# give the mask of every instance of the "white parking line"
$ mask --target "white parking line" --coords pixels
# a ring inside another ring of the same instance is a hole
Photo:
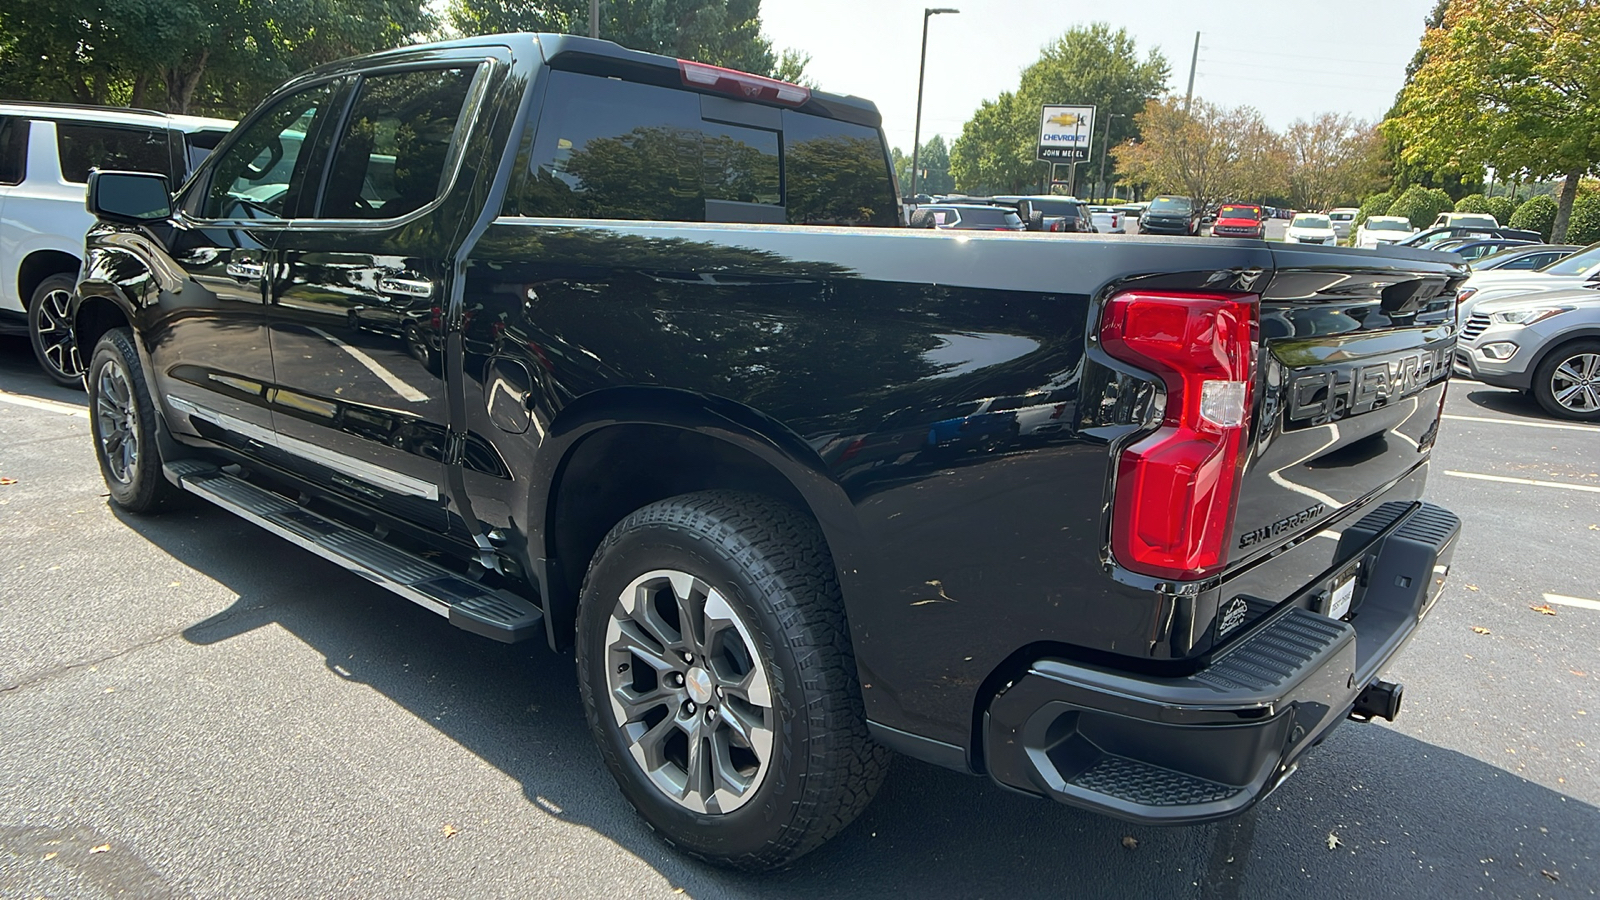
[[[1600,601],[1557,594],[1543,593],[1543,599],[1548,603],[1600,611]]]
[[[1600,493],[1600,485],[1586,485],[1536,480],[1513,477],[1454,471],[1446,470],[1443,474],[1456,477],[1478,480],[1534,486],[1566,489],[1587,492]]]
[[[1501,424],[1540,428],[1594,432],[1600,432],[1600,427],[1594,426],[1512,420],[1500,418],[1468,416],[1445,414],[1441,418],[1451,420]]]
[[[0,391],[0,402],[21,407],[31,408],[84,418],[88,418],[88,413],[85,408],[61,402],[30,397]]]
[[[361,350],[347,344],[333,335],[319,328],[311,327],[310,330],[330,341],[361,364],[381,380],[404,400],[415,403],[427,400],[428,396],[401,379]]]

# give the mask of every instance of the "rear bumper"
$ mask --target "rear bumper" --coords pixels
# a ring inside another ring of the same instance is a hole
[[[1387,503],[1345,531],[1347,540],[1372,543],[1355,559],[1344,559],[1214,655],[1207,665],[1186,677],[1149,677],[1053,658],[1036,660],[1024,675],[995,697],[984,716],[985,757],[990,776],[1004,786],[1143,823],[1178,824],[1208,821],[1239,813],[1263,797],[1292,772],[1299,757],[1348,715],[1359,696],[1403,646],[1440,593],[1459,531],[1459,520],[1449,511],[1427,503]],[[1336,584],[1355,574],[1351,613],[1342,620],[1323,615]]]

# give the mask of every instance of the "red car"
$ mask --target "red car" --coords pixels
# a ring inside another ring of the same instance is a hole
[[[1266,213],[1262,206],[1255,205],[1225,204],[1220,207],[1211,230],[1212,237],[1242,237],[1264,239]]]

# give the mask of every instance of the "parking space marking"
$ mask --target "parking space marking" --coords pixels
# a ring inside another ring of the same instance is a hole
[[[1587,485],[1545,481],[1504,476],[1446,470],[1443,474],[1455,477],[1487,481],[1573,490],[1587,492],[1600,493],[1600,485]]]
[[[0,391],[0,402],[21,407],[31,408],[84,418],[88,418],[88,413],[85,408],[66,403],[14,394],[4,391]]]
[[[1500,424],[1550,429],[1568,430],[1592,432],[1600,432],[1600,427],[1594,426],[1524,421],[1490,417],[1466,416],[1450,414],[1443,414],[1441,419]]]
[[[1543,593],[1543,598],[1546,602],[1566,606],[1600,611],[1600,601],[1589,599],[1549,593]]]
[[[404,400],[414,403],[427,400],[428,396],[401,379],[370,356],[359,349],[349,345],[333,335],[319,328],[311,327],[309,329],[331,342],[353,358],[381,380]]]

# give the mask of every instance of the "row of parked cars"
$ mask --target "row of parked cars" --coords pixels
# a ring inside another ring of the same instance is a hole
[[[84,235],[94,220],[85,207],[85,186],[91,168],[152,172],[166,176],[172,184],[181,183],[234,126],[233,121],[123,109],[43,103],[0,103],[0,334],[26,334],[42,367],[54,380],[65,385],[78,385],[84,368],[70,330],[68,307],[84,251]]]
[[[1130,216],[1136,222],[1145,204],[1132,204],[1120,206],[1092,205],[1078,198],[1066,195],[1003,195],[979,197],[963,195],[921,196],[910,201],[910,224],[914,227],[954,230],[1006,231],[1038,231],[1064,233],[1121,233]]]

